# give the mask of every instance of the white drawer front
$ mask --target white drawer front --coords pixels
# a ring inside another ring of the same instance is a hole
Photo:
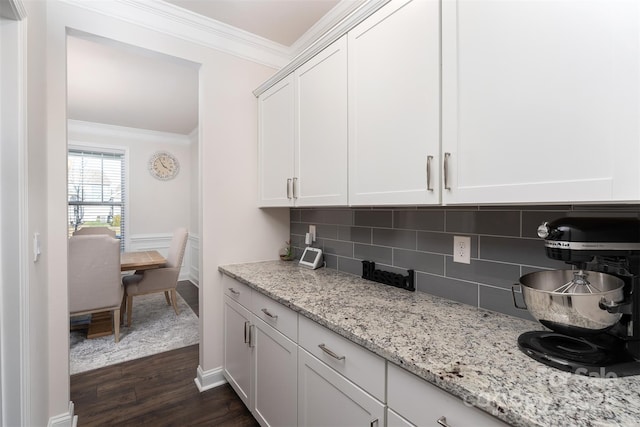
[[[323,327],[303,316],[299,316],[299,345],[319,359],[361,387],[380,401],[384,402],[385,380],[385,360],[368,350]]]
[[[272,299],[258,292],[254,292],[252,296],[252,311],[255,315],[293,341],[297,343],[298,333],[298,328],[297,313]]]
[[[222,277],[222,283],[224,291],[224,294],[228,296],[233,300],[241,304],[246,308],[251,309],[252,289],[248,286],[228,276],[224,275]]]
[[[462,400],[393,364],[388,363],[388,407],[417,426],[438,425],[437,420],[442,417],[446,417],[446,423],[452,427],[473,425],[475,427],[504,427],[508,425],[489,414],[476,408],[465,405]]]

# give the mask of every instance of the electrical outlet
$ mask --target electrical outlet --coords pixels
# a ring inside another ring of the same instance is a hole
[[[459,263],[470,264],[470,256],[471,242],[471,238],[467,236],[454,236],[453,242],[453,261]]]

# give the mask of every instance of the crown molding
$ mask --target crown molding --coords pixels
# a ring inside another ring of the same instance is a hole
[[[290,47],[291,58],[295,57],[311,46],[315,42],[353,12],[364,4],[368,0],[360,0],[352,2],[341,1],[318,21],[297,40]]]
[[[150,29],[203,46],[217,50],[274,68],[282,68],[291,58],[290,49],[284,46],[248,32],[209,18],[160,0],[118,0],[102,1],[80,0],[60,0],[61,2],[95,12]]]
[[[188,135],[179,134],[127,127],[90,122],[69,119],[68,122],[68,139],[74,141],[81,141],[85,138],[92,137],[105,137],[135,141],[186,145],[190,145],[192,140]]]
[[[286,65],[270,78],[253,91],[254,95],[257,97],[276,83],[281,80],[314,56],[344,35],[350,30],[389,2],[391,0],[366,0],[359,8],[354,11],[332,28],[305,50],[294,58]]]
[[[27,16],[26,8],[21,0],[0,0],[0,16],[13,20],[20,21],[26,18]]]

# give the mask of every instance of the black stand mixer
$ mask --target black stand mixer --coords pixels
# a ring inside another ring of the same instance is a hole
[[[533,331],[522,334],[518,339],[518,346],[524,353],[541,362],[565,371],[596,377],[611,378],[640,374],[640,220],[633,218],[573,218],[569,217],[542,224],[538,229],[538,235],[545,240],[546,253],[548,257],[572,265],[575,269],[543,271],[528,274],[520,278],[520,286],[525,306],[517,303],[515,289],[512,289],[515,307],[528,310],[535,318],[552,331]]]

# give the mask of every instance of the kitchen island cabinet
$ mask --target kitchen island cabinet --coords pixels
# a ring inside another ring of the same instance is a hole
[[[517,337],[527,331],[543,329],[539,323],[525,320],[469,306],[420,292],[410,292],[364,280],[359,277],[328,269],[308,270],[290,262],[270,261],[218,267],[220,271],[297,313],[299,318],[306,318],[386,360],[387,368],[400,367],[403,373],[410,374],[453,399],[454,409],[448,410],[441,405],[429,411],[427,421],[441,417],[454,420],[459,408],[479,410],[513,426],[548,426],[553,425],[590,426],[596,425],[619,426],[635,425],[640,417],[640,376],[611,379],[592,378],[560,371],[540,363],[522,353],[517,346]],[[389,397],[380,403],[388,405],[387,414],[397,421],[400,414],[409,423],[413,415]],[[385,389],[388,395],[394,385],[387,382]],[[473,425],[483,418],[473,416]],[[463,401],[475,408],[467,408]],[[425,404],[418,409],[429,408]]]

